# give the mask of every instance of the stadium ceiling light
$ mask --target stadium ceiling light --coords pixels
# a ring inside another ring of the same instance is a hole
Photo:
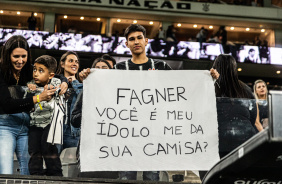
[[[230,27],[230,30],[234,30],[235,28],[234,27]]]
[[[242,70],[242,68],[238,68],[238,71],[241,72]]]
[[[181,27],[182,26],[180,22],[179,24],[178,22],[177,27]]]
[[[213,28],[212,24],[210,27],[209,25],[209,29],[213,29]]]
[[[20,15],[22,13],[19,11],[17,11],[17,15]]]
[[[97,17],[97,21],[100,21],[102,19],[98,18]]]
[[[5,12],[2,10],[0,10],[1,15],[3,13]]]
[[[246,28],[246,31],[250,31],[250,28]]]
[[[193,27],[196,28],[197,28],[197,24],[194,24]]]
[[[82,17],[80,17],[81,20],[85,20],[84,19],[83,15]]]
[[[117,19],[117,22],[121,22],[121,19]]]
[[[35,16],[39,15],[35,12],[34,15]]]
[[[149,24],[152,25],[153,25],[153,21],[150,21]]]
[[[280,74],[282,72],[278,70],[278,71],[275,72],[278,74]]]
[[[261,29],[261,32],[265,32],[265,29]]]
[[[66,15],[64,15],[64,19],[67,19],[69,17]]]
[[[136,24],[137,22],[137,20],[134,20],[133,23]]]

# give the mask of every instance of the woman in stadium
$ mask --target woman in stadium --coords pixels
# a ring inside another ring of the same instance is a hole
[[[41,94],[23,99],[24,92],[20,86],[26,86],[28,82],[32,80],[33,71],[31,63],[31,55],[29,46],[25,38],[17,35],[18,36],[13,36],[8,39],[2,48],[0,64],[0,89],[1,93],[0,100],[0,168],[0,174],[13,174],[13,169],[14,151],[16,154],[20,168],[20,173],[23,175],[29,175],[28,166],[29,157],[28,150],[28,127],[30,122],[29,113],[34,107],[35,104],[41,101],[49,101],[54,93],[56,89],[49,89],[45,88]]]
[[[258,120],[261,124],[262,125],[261,130],[264,128],[266,128],[268,125],[268,100],[267,102],[268,91],[266,83],[263,80],[259,79],[260,80],[256,80],[253,87],[255,97],[257,100],[257,102],[259,110],[259,116]]]
[[[215,60],[211,72],[217,71],[218,76],[212,76],[217,79],[215,83],[215,92],[217,99],[217,107],[219,139],[219,154],[220,158],[222,158],[257,133],[256,127],[257,109],[256,101],[251,89],[244,83],[238,79],[237,68],[236,60],[230,55],[224,54],[220,54]],[[206,173],[205,171],[199,171],[200,177],[202,179]]]
[[[80,64],[79,58],[76,52],[71,51],[67,51],[67,52],[63,54],[60,60],[60,62],[56,73],[60,75],[62,75],[68,79],[69,83],[68,87],[68,91],[65,96],[66,98],[66,117],[63,130],[63,144],[62,146],[58,146],[59,148],[59,154],[64,148],[76,147],[78,146],[78,142],[80,138],[80,128],[74,128],[70,123],[70,115],[73,109],[77,96],[83,88],[83,86],[79,78],[78,73],[79,68]]]
[[[251,137],[257,133],[255,124],[257,116],[257,110],[255,100],[251,100],[255,98],[250,87],[238,79],[237,69],[237,65],[235,60],[231,55],[220,54],[215,60],[212,68],[218,70],[219,76],[215,83],[215,91],[217,99],[217,105],[219,128],[219,142],[220,156],[221,158],[227,154],[232,150],[247,140]],[[225,146],[228,145],[228,148]]]

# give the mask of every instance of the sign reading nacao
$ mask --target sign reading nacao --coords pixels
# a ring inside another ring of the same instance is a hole
[[[143,0],[96,0],[40,0],[43,2],[49,1],[54,2],[76,3],[83,4],[92,5],[111,6],[121,7],[132,8],[138,8],[145,9],[143,8],[152,9],[173,10],[189,10],[191,9],[191,5],[190,3],[171,1],[163,1]]]

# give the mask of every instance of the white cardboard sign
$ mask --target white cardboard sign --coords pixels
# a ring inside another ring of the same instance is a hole
[[[81,143],[81,171],[149,171],[172,170],[208,170],[219,160],[218,149],[218,130],[215,93],[213,80],[208,71],[135,71],[113,70],[94,70],[84,82]]]

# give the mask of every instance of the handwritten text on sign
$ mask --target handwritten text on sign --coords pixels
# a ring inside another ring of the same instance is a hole
[[[161,170],[208,170],[219,160],[218,153],[218,136],[216,106],[214,88],[212,79],[208,71],[130,71],[108,70],[96,70],[92,72],[84,83],[83,108],[81,144],[81,171],[133,170],[131,171]]]

